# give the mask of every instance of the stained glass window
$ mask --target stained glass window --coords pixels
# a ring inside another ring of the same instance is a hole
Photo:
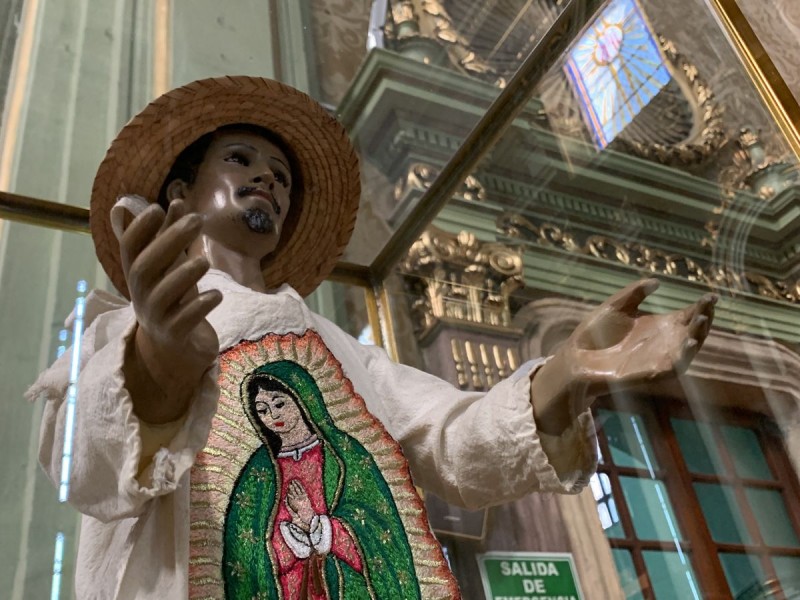
[[[614,139],[658,93],[672,79],[657,41],[636,0],[613,0],[570,51],[564,70],[579,100],[584,119],[598,148],[603,149]]]

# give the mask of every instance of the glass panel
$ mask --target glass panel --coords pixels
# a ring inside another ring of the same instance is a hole
[[[83,304],[89,287],[106,284],[98,275],[94,250],[89,236],[54,231],[11,222],[0,222],[0,235],[3,239],[0,261],[0,369],[4,400],[0,405],[0,523],[0,579],[4,598],[51,598],[54,586],[62,598],[71,598],[78,531],[78,515],[70,506],[59,501],[68,493],[67,476],[71,468],[69,442],[71,435],[65,435],[64,447],[54,450],[63,458],[58,488],[49,480],[37,463],[40,422],[44,406],[43,401],[23,402],[23,394],[40,372],[81,337],[86,325]],[[71,379],[77,381],[78,365],[70,363]],[[75,318],[70,326],[64,327],[65,318],[75,310]]]
[[[794,158],[784,136],[764,106],[708,2],[683,2],[677,19],[674,4],[646,0],[613,3],[627,33],[620,39],[599,19],[541,82],[529,106],[472,173],[472,179],[450,199],[431,224],[447,234],[469,232],[479,241],[521,249],[523,289],[514,293],[512,308],[555,297],[594,306],[626,284],[645,275],[659,276],[663,288],[644,303],[644,310],[658,313],[677,308],[713,289],[723,295],[715,316],[717,328],[770,338],[800,339],[791,274],[794,264],[793,225],[781,222],[779,205],[791,206]],[[748,228],[744,242],[735,223],[751,211],[770,224],[772,234]],[[769,155],[783,165],[769,172],[783,183],[756,175],[756,164]],[[402,264],[397,269],[420,277],[424,269]],[[470,284],[454,275],[463,286],[484,290],[483,281]],[[761,192],[778,203],[757,204]],[[740,160],[729,155],[727,148],[741,148]],[[639,90],[655,92],[651,99],[636,96]],[[592,101],[606,99],[607,114]],[[687,31],[686,21],[696,25],[696,31]],[[662,84],[665,65],[670,81]],[[734,337],[729,343],[745,352]]]
[[[774,478],[769,468],[757,437],[754,431],[740,427],[722,426],[720,429],[724,440],[734,463],[736,472],[739,477],[747,479],[759,479],[770,480]]]
[[[750,556],[742,554],[724,553],[720,553],[719,556],[731,592],[734,597],[738,597],[742,593],[758,587],[764,580],[764,575],[760,559],[755,556]]]
[[[590,480],[590,487],[596,503],[601,525],[607,537],[612,538],[616,538],[625,537],[623,527],[618,512],[615,497],[614,499],[609,477],[606,473],[595,473]]]
[[[454,383],[480,390],[509,375],[524,359],[550,354],[592,306],[632,280],[654,273],[664,287],[645,302],[642,310],[658,314],[681,307],[709,288],[721,293],[714,338],[694,375],[702,386],[683,378],[649,386],[647,392],[684,399],[704,411],[708,386],[720,385],[716,374],[736,372],[748,385],[711,391],[744,409],[767,396],[795,363],[800,326],[797,316],[797,163],[705,1],[613,0],[585,32],[546,77],[502,138],[464,182],[434,223],[450,239],[401,269],[431,284],[426,291],[398,292],[397,342],[410,361],[423,362],[421,332],[438,360],[453,358]],[[200,77],[236,72],[279,77],[321,99],[346,124],[361,154],[364,201],[347,260],[368,264],[402,224],[530,50],[569,3],[558,0],[457,0],[392,2],[382,15],[379,2],[242,0],[235,12],[215,0],[116,0],[107,3],[10,1],[0,80],[9,79],[0,163],[0,187],[24,194],[86,207],[96,166],[117,129],[160,90]],[[79,280],[102,286],[89,238],[2,224],[0,243],[0,362],[6,395],[1,422],[0,540],[0,578],[14,598],[47,598],[60,571],[62,597],[70,595],[76,519],[34,464],[40,406],[13,402],[73,335],[59,325],[81,294]],[[639,534],[656,540],[680,537],[662,482],[627,478],[623,484]],[[633,413],[626,393],[611,398],[624,411],[607,419],[611,457],[618,466],[658,469],[642,420]],[[325,287],[309,302],[354,335],[368,337],[358,289]],[[742,476],[771,478],[753,433],[732,430],[725,436]],[[749,495],[766,538],[797,545],[780,499]],[[442,323],[482,335],[473,347],[431,343],[435,326]],[[653,552],[648,568],[659,577],[669,569],[680,580],[681,554]],[[706,458],[689,451],[695,472],[718,466],[711,450]],[[776,1],[774,13],[792,30],[786,0]],[[4,59],[13,46],[19,49],[14,66]],[[615,535],[612,500],[604,503]],[[578,2],[588,15],[598,2]]]
[[[324,282],[311,294],[305,298],[306,304],[316,313],[334,322],[345,331],[363,343],[369,345],[374,345],[374,339],[371,327],[370,328],[364,288],[333,282]]]
[[[711,290],[720,295],[713,330],[688,377],[670,377],[608,394],[596,416],[606,443],[605,465],[677,474],[668,459],[673,440],[656,435],[657,425],[676,403],[715,429],[725,423],[719,405],[746,412],[770,406],[766,398],[783,397],[780,381],[796,370],[800,325],[796,284],[799,180],[793,153],[742,64],[712,6],[736,2],[612,1],[541,81],[530,102],[452,196],[395,271],[407,287],[393,290],[399,314],[418,326],[408,352],[411,361],[421,354],[413,345],[432,347],[437,327],[455,336],[491,326],[497,337],[521,330],[521,361],[554,354],[590,311],[624,286],[643,277],[656,277],[662,286],[639,307],[646,313],[659,315],[683,308]],[[630,506],[637,538],[671,541],[692,534],[692,556],[714,561],[719,548],[695,548],[708,537],[678,528],[674,512],[701,514],[698,504],[671,507],[664,483],[625,477],[617,507]],[[710,527],[723,539],[750,540],[739,513],[723,489],[681,490],[692,500],[702,497]],[[717,448],[705,425],[696,426],[699,440],[692,444],[693,426],[677,426],[678,441],[695,477],[723,473]],[[581,340],[593,352],[618,351],[617,338]],[[782,1],[782,17],[796,3]],[[464,358],[460,368],[480,367]],[[676,598],[693,597],[685,590],[673,593]],[[721,514],[711,514],[717,500]]]
[[[692,472],[704,474],[724,474],[724,467],[718,453],[711,426],[707,423],[690,420],[672,418],[671,422],[688,468]]]
[[[17,60],[21,67],[13,72],[6,48],[14,48],[15,36],[9,36],[2,55],[9,62],[0,69],[0,91],[10,70],[10,95],[25,99],[24,106],[11,110],[6,124],[19,135],[6,139],[2,184],[4,190],[40,198],[87,206],[94,174],[110,142],[122,124],[160,93],[199,78],[236,74],[276,78],[305,91],[328,107],[346,125],[362,157],[363,207],[346,259],[368,265],[423,194],[430,181],[454,153],[528,53],[545,34],[563,9],[558,3],[526,3],[479,15],[468,5],[450,2],[438,3],[436,10],[396,1],[383,14],[368,1],[357,2],[240,0],[235,11],[214,0],[155,0],[142,6],[131,0],[115,0],[98,9],[85,0],[69,6],[32,2],[19,19],[21,1],[15,0],[4,14],[20,37]],[[36,164],[50,164],[54,176],[35,179]],[[409,136],[407,108],[413,106],[414,133]],[[431,144],[436,147],[436,158],[428,161]],[[467,39],[457,31],[472,31]]]
[[[800,598],[800,557],[777,556],[772,558],[774,568],[785,593],[788,598]]]
[[[752,488],[746,488],[745,492],[753,512],[758,522],[761,534],[766,544],[772,546],[795,547],[800,545],[800,541],[788,514],[782,494],[777,491]]]
[[[19,27],[6,25],[1,35],[0,42],[0,108],[3,107],[8,85],[8,81],[13,62],[13,54],[16,42],[19,35]],[[9,24],[16,24],[20,22],[23,0],[10,0],[0,4],[0,23]]]
[[[135,24],[142,28],[137,31],[126,17],[125,1],[108,2],[90,9],[88,0],[80,0],[71,4],[27,3],[18,24],[19,36],[15,59],[17,65],[9,81],[9,98],[24,98],[24,104],[10,102],[4,124],[2,172],[2,190],[87,207],[94,174],[113,135],[128,118],[133,107],[140,108],[150,99],[150,82],[143,79],[152,64],[152,49],[147,47],[147,37],[151,33],[149,20]],[[42,165],[48,165],[48,177],[42,177]]]
[[[651,470],[658,467],[643,420],[640,416],[630,413],[599,410],[598,414],[610,447],[612,461],[619,466],[628,467],[633,467]]]
[[[723,543],[752,543],[751,535],[748,531],[735,495],[735,491],[731,486],[714,484],[695,483],[694,487],[708,526],[714,540]]]
[[[682,539],[680,530],[664,485],[662,481],[627,477],[621,477],[620,480],[627,505],[633,521],[636,537],[645,540],[652,540],[671,541],[678,543]]]
[[[701,598],[693,570],[686,554],[677,552],[643,551],[643,555],[655,596],[656,600],[697,600]]]
[[[625,600],[644,600],[644,596],[641,591],[641,588],[630,550],[612,548],[611,551],[620,581]]]

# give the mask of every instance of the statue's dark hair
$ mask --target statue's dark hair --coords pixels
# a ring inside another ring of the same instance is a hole
[[[269,392],[280,392],[290,397],[292,401],[296,404],[304,422],[310,431],[315,431],[304,410],[302,404],[296,394],[287,386],[275,378],[264,375],[255,375],[248,381],[246,390],[248,409],[250,410],[255,425],[266,440],[268,445],[274,456],[277,456],[281,449],[282,443],[279,435],[273,431],[267,428],[258,416],[255,405],[255,401],[256,397],[261,390]]]
[[[175,160],[159,191],[158,203],[166,211],[170,202],[167,197],[168,186],[175,180],[181,180],[190,185],[195,182],[199,168],[204,159],[210,145],[217,134],[231,132],[245,132],[254,134],[265,139],[279,148],[287,156],[291,172],[292,190],[291,195],[293,207],[301,197],[302,191],[302,174],[296,156],[291,148],[279,135],[268,129],[260,126],[244,123],[226,125],[203,135],[182,151]]]

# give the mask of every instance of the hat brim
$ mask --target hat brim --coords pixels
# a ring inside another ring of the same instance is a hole
[[[293,227],[284,229],[277,249],[261,262],[267,290],[288,283],[304,296],[310,293],[328,276],[343,253],[353,231],[360,195],[360,183],[358,157],[344,128],[308,95],[276,81],[246,76],[231,76],[196,81],[166,93],[151,103],[122,129],[112,143],[95,176],[90,207],[90,226],[98,258],[115,287],[126,297],[130,297],[121,264],[119,245],[111,227],[110,210],[120,196],[134,194],[156,202],[164,180],[178,155],[200,137],[226,125],[242,123],[263,127],[277,134],[289,147],[301,172],[302,194],[300,215],[295,215]]]

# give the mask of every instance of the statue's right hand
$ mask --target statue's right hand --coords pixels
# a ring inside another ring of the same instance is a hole
[[[144,390],[153,382],[161,392],[159,406],[153,411],[143,404],[140,417],[150,422],[167,422],[182,415],[186,398],[195,387],[203,373],[214,361],[218,353],[218,337],[205,317],[222,299],[221,293],[215,289],[198,294],[197,283],[210,267],[205,257],[187,258],[186,249],[199,237],[202,226],[202,216],[188,213],[185,204],[178,199],[171,203],[166,215],[158,205],[152,205],[136,217],[125,230],[120,240],[121,262],[138,324],[135,340],[135,351],[130,360],[139,364],[126,371],[138,378],[152,378],[152,382],[143,383]],[[129,388],[136,389],[139,382],[133,382]]]

